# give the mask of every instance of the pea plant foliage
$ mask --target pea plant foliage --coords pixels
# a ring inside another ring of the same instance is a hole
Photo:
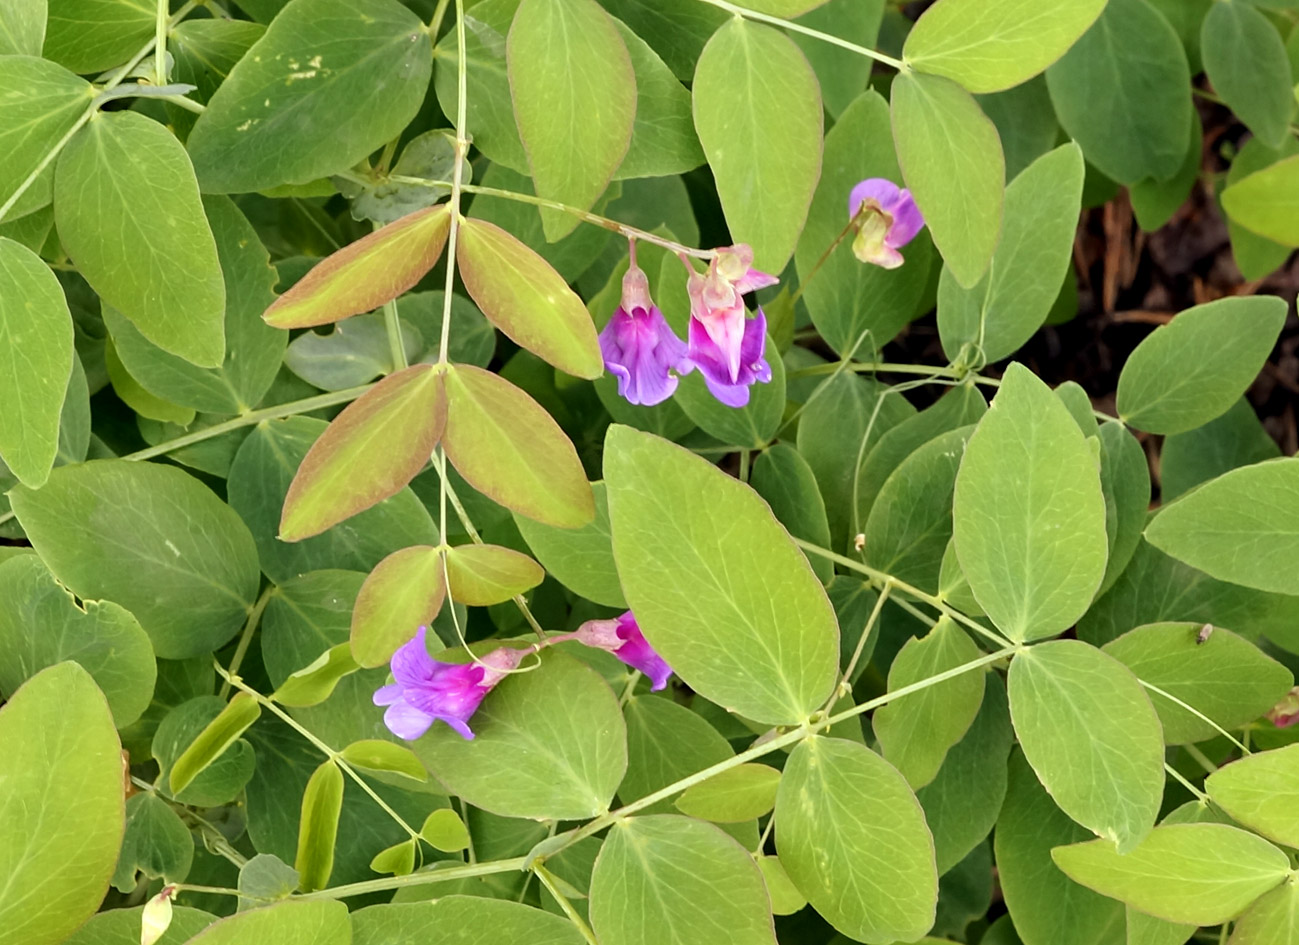
[[[1244,130],[1219,194],[1237,264],[1250,280],[1276,270],[1299,242],[1295,5],[1281,0],[940,0],[928,5],[862,0],[126,0],[4,0],[0,19],[0,945],[423,945],[815,945],[925,941],[994,945],[1299,944],[1299,689],[1299,458],[1282,456],[1243,397],[1274,349],[1294,300],[1247,290],[1176,313],[1131,351],[1103,413],[1076,383],[1053,388],[1015,356],[1041,329],[1075,315],[1074,239],[1080,212],[1125,187],[1141,228],[1158,230],[1201,182],[1199,96],[1226,105]],[[889,360],[886,347],[920,318],[935,326],[945,364]]]

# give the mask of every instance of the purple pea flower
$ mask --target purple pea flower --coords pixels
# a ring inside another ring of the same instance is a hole
[[[395,682],[376,691],[373,697],[374,705],[388,707],[384,716],[385,725],[400,738],[412,741],[423,735],[439,718],[467,740],[474,736],[467,723],[489,691],[514,668],[528,651],[520,649],[499,648],[471,663],[455,664],[435,660],[428,654],[426,646],[426,627],[421,626],[415,636],[395,652],[391,661],[391,669]]]
[[[769,383],[773,372],[764,357],[766,334],[765,314],[758,308],[756,318],[745,320],[738,353],[739,361],[738,370],[732,375],[727,357],[699,320],[692,318],[689,327],[689,350],[692,363],[699,368],[709,390],[717,400],[730,407],[737,408],[745,406],[750,399],[750,387],[754,382]]]
[[[700,368],[711,392],[722,402],[733,407],[745,406],[749,398],[748,387],[755,382],[770,382],[770,366],[761,358],[765,339],[765,320],[760,311],[757,319],[747,320],[742,295],[776,283],[778,278],[752,268],[753,252],[746,244],[718,249],[704,276],[692,271],[687,287],[691,302],[688,351],[692,364]]]
[[[848,203],[849,219],[857,219],[857,233],[852,245],[854,253],[859,260],[888,269],[895,269],[903,264],[904,258],[898,250],[912,240],[926,223],[909,190],[900,188],[893,182],[883,178],[871,178],[860,182],[852,189]]]
[[[590,620],[581,625],[577,631],[563,637],[575,639],[586,645],[605,650],[626,664],[644,673],[651,681],[651,691],[658,691],[664,689],[673,671],[663,658],[655,652],[643,635],[631,611],[627,611],[617,618],[605,620]]]
[[[651,406],[666,400],[676,389],[679,379],[670,372],[687,373],[693,368],[686,358],[686,345],[677,337],[650,298],[646,274],[635,263],[634,242],[631,247],[631,264],[624,278],[621,304],[599,336],[599,342],[606,369],[618,378],[618,394],[633,404]]]

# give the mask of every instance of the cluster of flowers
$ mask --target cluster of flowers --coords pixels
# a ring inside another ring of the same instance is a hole
[[[526,648],[500,647],[469,663],[455,664],[432,659],[426,648],[427,627],[421,626],[415,636],[395,652],[390,663],[394,682],[377,690],[372,699],[377,706],[387,706],[384,718],[385,725],[400,738],[413,741],[423,735],[435,721],[440,719],[466,739],[475,738],[467,723],[489,691],[520,665],[523,658],[545,646],[572,640],[610,652],[621,661],[645,674],[651,681],[653,691],[663,690],[673,670],[649,645],[630,611],[614,619],[587,621],[575,632],[548,637],[543,643]]]
[[[696,272],[686,256],[682,258],[689,271],[687,289],[691,304],[687,343],[680,340],[650,297],[648,277],[636,264],[634,241],[630,249],[630,265],[623,281],[621,303],[599,337],[606,370],[618,378],[618,393],[633,404],[650,406],[662,402],[675,392],[679,378],[699,368],[710,392],[725,405],[738,408],[748,404],[752,383],[768,383],[773,375],[764,355],[767,322],[760,306],[754,318],[748,318],[742,296],[778,282],[777,277],[752,268],[753,250],[744,243],[716,250],[704,275]],[[884,178],[872,178],[856,184],[849,197],[849,224],[857,232],[852,245],[858,260],[888,269],[898,268],[904,261],[899,249],[915,237],[925,223],[909,192]]]

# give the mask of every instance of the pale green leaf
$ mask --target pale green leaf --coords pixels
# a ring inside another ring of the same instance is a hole
[[[203,729],[169,767],[168,784],[171,795],[178,795],[200,774],[222,756],[261,715],[261,704],[248,693],[242,691],[237,693],[212,721]]]
[[[1105,499],[1108,554],[1105,574],[1097,596],[1104,594],[1118,579],[1129,563],[1139,546],[1151,499],[1151,486],[1149,462],[1142,445],[1128,429],[1117,421],[1107,421],[1098,431],[1100,450],[1102,491]]]
[[[821,547],[830,547],[831,540],[825,506],[811,467],[796,449],[788,443],[778,443],[760,454],[754,463],[750,479],[751,486],[771,506],[773,513],[792,535]],[[808,561],[821,582],[827,583],[834,578],[833,564],[828,559],[815,557]]]
[[[1290,882],[1258,899],[1237,921],[1229,941],[1230,945],[1295,945],[1299,940],[1299,885]]]
[[[34,181],[5,217],[12,220],[48,205],[53,197],[53,163],[37,174],[37,170],[48,155],[50,146],[72,130],[89,109],[95,92],[86,81],[54,63],[25,55],[0,57],[0,152],[6,155],[0,170],[0,205],[6,204],[21,185],[36,174]]]
[[[536,558],[555,579],[582,597],[602,605],[621,608],[626,607],[614,562],[606,490],[603,483],[592,483],[596,512],[595,518],[588,524],[575,529],[561,528],[541,523],[522,515],[514,515],[514,522]]]
[[[282,706],[303,707],[316,705],[325,700],[333,693],[339,681],[360,668],[352,656],[349,643],[332,646],[313,662],[291,674],[275,691],[271,698]]]
[[[275,903],[264,908],[254,909],[215,922],[185,945],[246,945],[251,942],[274,942],[278,945],[349,945],[350,931],[346,906],[342,902],[318,899]]]
[[[418,626],[431,623],[442,609],[447,590],[442,553],[429,545],[414,545],[394,552],[383,559],[366,578],[359,592],[352,613],[350,636],[351,651],[359,666],[370,667],[385,665],[399,646],[411,638]]]
[[[1201,50],[1205,72],[1215,91],[1242,122],[1267,145],[1279,148],[1289,135],[1291,117],[1295,107],[1290,64],[1282,37],[1275,26],[1250,3],[1213,3],[1201,26]]]
[[[117,908],[95,914],[73,934],[64,941],[63,945],[139,945],[143,905],[132,908]],[[157,945],[181,945],[217,919],[214,915],[198,909],[181,906],[173,906],[171,922],[166,933],[158,940]]]
[[[342,771],[332,758],[319,766],[310,778],[303,796],[297,850],[294,866],[300,877],[299,887],[304,893],[327,887],[333,869],[335,846],[342,806],[344,782]]]
[[[1233,469],[1277,458],[1281,455],[1280,447],[1263,426],[1249,401],[1243,396],[1219,417],[1201,426],[1183,433],[1166,436],[1161,449],[1159,467],[1161,500],[1165,503],[1216,477]]]
[[[398,774],[416,781],[425,782],[429,775],[412,751],[404,746],[377,739],[369,739],[350,743],[340,753],[342,759],[354,765],[374,771],[383,771]]]
[[[153,35],[156,17],[156,6],[149,0],[50,0],[43,51],[45,57],[80,73],[92,73],[123,64]]]
[[[1299,846],[1299,809],[1295,806],[1299,798],[1299,745],[1289,745],[1278,749],[1254,753],[1214,772],[1206,779],[1205,788],[1211,798],[1236,822],[1289,847]]]
[[[47,22],[47,0],[12,0],[0,10],[0,56],[18,55],[35,57],[41,54]]]
[[[444,891],[455,883],[443,883],[423,888],[440,891],[435,902],[399,902],[372,906],[352,913],[353,945],[427,945],[433,935],[438,945],[479,945],[489,941],[495,945],[583,945],[584,940],[571,921],[525,905],[476,895],[445,895]]]
[[[453,852],[464,849],[470,844],[470,834],[459,816],[451,808],[443,808],[434,811],[428,816],[420,830],[420,835],[435,848],[444,852]]]
[[[826,110],[838,123],[851,102],[863,92],[871,73],[873,61],[852,50],[845,49],[808,35],[791,31],[790,35],[803,51],[817,75]],[[885,7],[885,0],[827,0],[797,19],[799,24],[822,32],[826,32],[866,48],[876,48]]]
[[[526,554],[498,545],[470,543],[450,548],[446,553],[446,574],[449,593],[453,600],[471,606],[489,606],[510,600],[537,586],[546,577],[543,569]]]
[[[677,798],[676,805],[680,811],[690,816],[715,822],[732,823],[750,820],[768,813],[774,805],[781,775],[780,771],[763,764],[749,763],[733,767],[690,787]]]
[[[1254,234],[1276,242],[1289,249],[1299,244],[1299,156],[1291,156],[1255,172],[1231,184],[1222,194],[1223,206],[1230,220]],[[1278,253],[1278,258],[1283,262],[1285,258]]]

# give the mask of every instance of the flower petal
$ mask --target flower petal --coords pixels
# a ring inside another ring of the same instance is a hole
[[[434,721],[434,717],[402,701],[397,701],[390,705],[384,714],[384,724],[398,737],[410,741],[416,740],[426,732]]]
[[[896,183],[885,178],[872,178],[861,181],[853,187],[848,200],[848,219],[855,217],[860,210],[863,202],[871,199],[884,211],[891,214],[902,192]]]
[[[904,189],[900,192],[901,198],[889,212],[893,217],[893,223],[886,238],[887,245],[894,248],[899,248],[910,242],[925,225],[924,219],[909,190]]]
[[[420,626],[414,637],[396,651],[391,660],[391,669],[396,683],[404,688],[423,683],[431,678],[437,664],[428,653],[426,643],[427,626]]]

